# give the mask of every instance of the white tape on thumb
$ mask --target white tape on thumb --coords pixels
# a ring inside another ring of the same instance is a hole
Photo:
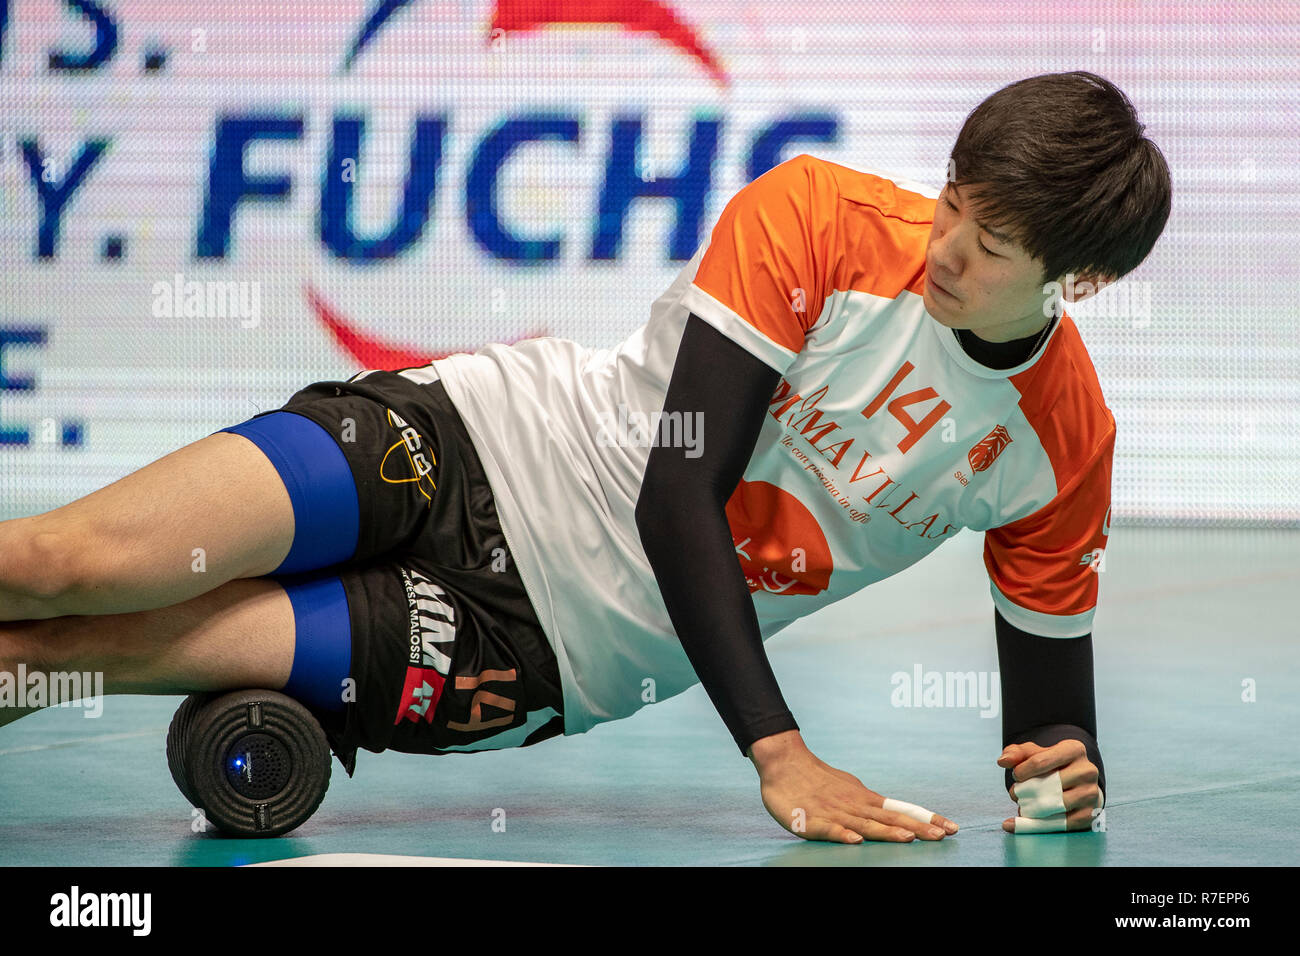
[[[881,809],[900,813],[908,817],[924,823],[930,823],[933,816],[932,812],[915,804],[886,797]]]
[[[1041,818],[1030,818],[1019,816],[1014,819],[1014,834],[1035,834],[1061,832],[1067,832],[1067,818],[1065,813],[1056,816]]]
[[[1019,807],[1020,816],[1027,818],[1046,818],[1065,814],[1066,810],[1060,774],[1058,770],[1047,777],[1032,777],[1014,784],[1015,799]]]

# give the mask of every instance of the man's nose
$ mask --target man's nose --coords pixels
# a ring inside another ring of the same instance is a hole
[[[945,239],[938,239],[931,245],[931,261],[935,270],[950,278],[956,277],[959,272],[958,263],[952,252],[952,248]]]

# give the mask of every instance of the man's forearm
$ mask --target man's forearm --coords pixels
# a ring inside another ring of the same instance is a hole
[[[693,508],[679,497],[667,507],[667,514],[642,531],[642,537],[670,617],[683,648],[703,686],[744,755],[755,741],[799,728],[783,699],[763,646],[755,611],[721,508],[711,521],[706,507]]]
[[[1098,783],[1104,793],[1104,770],[1096,737],[1096,721],[1091,634],[1076,638],[1060,639],[1030,634],[1017,628],[995,611],[995,626],[1001,676],[1004,744],[1031,742],[1046,747],[1066,739],[1079,739],[1084,743],[1089,758],[1098,768]],[[1014,781],[1009,769],[1004,777],[1008,790]]]
[[[744,755],[756,740],[798,728],[781,694],[764,649],[756,611],[738,559],[724,508],[744,472],[762,427],[779,374],[693,314],[688,319],[664,402],[664,415],[700,416],[704,424],[697,456],[688,456],[682,448],[655,444],[648,458],[634,515],[644,550],[653,570],[668,614],[689,661]]]

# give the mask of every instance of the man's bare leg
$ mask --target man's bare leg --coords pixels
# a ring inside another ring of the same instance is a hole
[[[204,594],[232,580],[269,574],[286,558],[294,538],[294,518],[291,501],[275,467],[252,441],[233,433],[218,433],[189,444],[106,487],[45,514],[0,522],[0,621],[40,620],[69,615],[117,614],[161,608]]]
[[[212,591],[176,605],[141,612],[0,623],[0,671],[17,674],[19,664],[25,664],[28,672],[102,672],[104,694],[181,695],[200,691],[257,688],[281,690],[287,682],[292,668],[296,638],[294,611],[284,587],[268,577],[232,581]],[[32,711],[0,706],[0,726],[9,723]]]

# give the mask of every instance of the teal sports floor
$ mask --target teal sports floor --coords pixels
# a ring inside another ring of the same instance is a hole
[[[98,720],[74,708],[48,709],[0,729],[0,865],[224,866],[283,861],[334,863],[497,861],[600,865],[946,866],[1294,866],[1300,855],[1294,822],[1300,815],[1300,628],[1300,533],[1117,527],[1109,541],[1094,634],[1100,744],[1108,778],[1106,832],[1011,837],[1000,826],[1015,809],[1002,787],[1000,716],[982,717],[978,706],[894,707],[894,673],[997,671],[992,604],[981,559],[982,535],[967,531],[916,566],[790,627],[766,644],[781,686],[812,752],[881,793],[925,806],[958,822],[961,832],[938,843],[837,845],[803,841],[780,828],[761,805],[755,770],[736,748],[701,687],[580,736],[553,739],[528,749],[437,757],[361,751],[354,779],[334,760],[331,788],[317,814],[286,838],[248,841],[190,832],[190,809],[170,778],[164,754],[165,731],[180,698],[109,697]]]

